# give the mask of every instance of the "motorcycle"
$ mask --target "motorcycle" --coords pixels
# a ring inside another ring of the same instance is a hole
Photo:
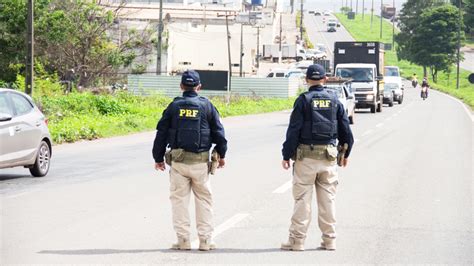
[[[421,93],[421,97],[424,101],[428,96],[428,87],[424,86],[425,87],[422,87]]]

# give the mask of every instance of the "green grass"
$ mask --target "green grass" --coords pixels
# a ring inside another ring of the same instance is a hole
[[[336,14],[339,20],[350,33],[356,41],[381,41],[385,43],[392,43],[392,25],[388,22],[384,20],[382,26],[382,38],[380,38],[380,18],[375,15],[372,27],[371,28],[370,16],[365,16],[363,21],[361,15],[356,16],[355,20],[348,20],[346,15],[340,14]],[[474,108],[474,85],[469,83],[467,78],[471,72],[461,70],[460,74],[460,88],[456,90],[455,69],[450,75],[443,72],[438,74],[438,83],[432,83],[434,89],[450,94],[462,100],[472,108]],[[423,75],[423,68],[404,60],[398,60],[396,53],[393,48],[391,51],[386,51],[385,58],[385,65],[397,65],[401,69],[402,75],[406,78],[410,78],[414,72],[421,78]]]
[[[314,46],[309,37],[307,31],[305,27],[303,25],[303,38],[307,49],[313,49],[314,47]],[[299,30],[300,21],[301,19],[301,15],[300,11],[297,11],[296,16],[296,25]]]
[[[132,95],[124,91],[115,95],[94,95],[90,93],[72,93],[67,95],[57,94],[51,94],[35,97],[36,101],[48,118],[50,132],[55,143],[72,142],[84,139],[92,139],[122,135],[154,129],[163,111],[173,99],[159,95],[144,97]],[[218,109],[222,117],[269,112],[288,109],[292,108],[294,98],[284,99],[251,98],[245,97],[233,97],[230,104],[226,105],[222,97],[216,97],[211,99]]]
[[[474,37],[470,37],[472,38],[466,38],[465,46],[469,47],[473,49],[474,49]]]

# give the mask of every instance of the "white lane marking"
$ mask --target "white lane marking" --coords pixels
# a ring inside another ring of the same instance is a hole
[[[213,235],[214,238],[221,234],[222,233],[233,227],[238,223],[247,218],[250,214],[246,213],[238,213],[226,221],[215,228]],[[199,245],[199,239],[195,239],[191,244],[192,248],[197,248]]]
[[[372,133],[373,131],[374,130],[369,130],[365,132],[362,134],[362,138],[363,137]]]
[[[465,104],[460,100],[452,96],[445,93],[434,90],[431,91],[434,91],[436,93],[442,94],[448,97],[462,105],[463,108],[468,116],[471,120],[473,123],[474,121],[474,116],[467,106],[466,104]]]
[[[375,126],[378,128],[385,126],[384,125],[384,123],[380,123]]]
[[[388,121],[389,121],[393,118],[391,117],[389,117],[385,120]]]
[[[398,116],[397,112],[396,114],[391,115],[394,117]]]
[[[286,192],[286,191],[292,187],[292,180],[290,180],[288,181],[273,191],[272,193],[278,194],[282,194]]]

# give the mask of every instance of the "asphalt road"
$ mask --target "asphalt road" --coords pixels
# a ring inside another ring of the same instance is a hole
[[[151,150],[154,132],[74,144],[54,146],[51,174],[44,178],[31,178],[26,170],[21,168],[0,170],[1,228],[1,264],[32,263],[86,263],[90,264],[147,263],[181,264],[186,263],[254,264],[273,263],[285,264],[316,263],[473,263],[473,184],[472,180],[473,150],[473,119],[459,102],[433,91],[426,102],[419,99],[417,91],[407,87],[405,102],[391,108],[385,107],[382,114],[372,114],[362,110],[356,114],[353,130],[357,141],[350,159],[349,167],[340,171],[340,183],[337,200],[338,208],[338,250],[334,252],[317,251],[320,233],[314,218],[306,244],[307,251],[300,253],[284,252],[279,250],[280,243],[287,239],[293,201],[290,187],[291,171],[282,170],[280,152],[289,117],[289,111],[268,114],[228,118],[223,120],[229,140],[228,166],[212,179],[215,202],[216,241],[220,249],[209,253],[192,252],[175,252],[168,249],[175,238],[171,222],[168,173],[154,171]]]

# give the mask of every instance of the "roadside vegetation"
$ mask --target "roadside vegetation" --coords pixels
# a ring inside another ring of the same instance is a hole
[[[309,37],[307,32],[306,27],[303,26],[303,38],[305,45],[306,48],[308,49],[312,49],[314,48],[314,44],[311,41]],[[297,11],[296,16],[296,24],[298,30],[300,26],[301,16],[301,12],[299,11]]]
[[[364,20],[361,15],[357,15],[354,20],[349,20],[345,14],[336,14],[339,20],[357,41],[380,41],[386,43],[392,43],[392,24],[385,20],[382,22],[383,35],[380,39],[380,17],[375,16],[371,27],[370,15],[365,15]],[[438,69],[436,76],[436,83],[430,77],[430,82],[433,88],[454,96],[462,100],[472,108],[474,108],[474,85],[469,83],[468,78],[470,72],[462,70],[460,74],[460,88],[456,90],[456,71],[454,66],[451,61],[449,67]],[[414,72],[420,79],[423,77],[424,71],[423,67],[407,60],[400,60],[395,49],[386,52],[385,60],[385,65],[396,65],[400,67],[402,74],[405,78],[410,79]],[[430,43],[425,43],[426,48],[430,46]],[[399,46],[395,43],[396,48]],[[430,37],[425,40],[430,40]]]
[[[66,94],[51,91],[44,87],[42,87],[43,94],[36,93],[34,98],[38,105],[47,116],[51,135],[55,144],[66,142],[74,142],[80,140],[90,140],[99,138],[123,135],[150,130],[154,129],[164,110],[173,99],[161,95],[145,96],[138,96],[125,91],[117,91],[113,93],[74,92]],[[279,111],[292,108],[294,98],[286,99],[274,99],[242,97],[234,96],[228,106],[223,97],[210,98],[219,111],[222,117]],[[46,84],[54,89],[55,83]]]

